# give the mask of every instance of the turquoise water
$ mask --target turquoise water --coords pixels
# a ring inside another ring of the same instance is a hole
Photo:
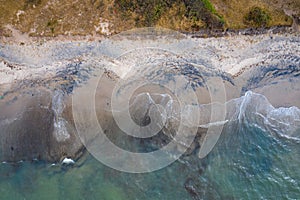
[[[38,161],[26,162],[21,162],[14,164],[4,163],[0,164],[0,199],[100,199],[104,200],[117,199],[300,199],[300,145],[298,140],[289,138],[263,131],[254,124],[241,123],[233,122],[226,127],[213,151],[206,158],[201,160],[197,157],[197,153],[184,157],[167,167],[155,172],[144,174],[130,174],[116,171],[103,165],[88,154],[83,157],[72,166],[67,166],[59,164],[54,165]]]

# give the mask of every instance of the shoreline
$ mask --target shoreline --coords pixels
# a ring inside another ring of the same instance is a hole
[[[199,30],[198,32],[192,33],[187,33],[185,34],[190,35],[195,38],[214,38],[223,37],[238,36],[242,35],[247,36],[255,36],[269,34],[296,34],[300,32],[294,30],[292,26],[274,26],[266,28],[262,27],[254,27],[242,29],[229,29],[229,28],[225,30],[212,29],[212,30],[207,29]]]
[[[295,54],[300,53],[296,46],[299,42],[299,33],[278,33],[271,30],[267,33],[263,32],[258,32],[261,34],[253,35],[236,33],[236,35],[225,35],[221,37],[209,37],[209,38],[175,32],[175,35],[168,35],[169,30],[159,29],[155,33],[156,29],[139,29],[139,32],[127,32],[109,37],[98,37],[97,40],[93,40],[88,37],[76,37],[75,41],[73,37],[66,38],[62,36],[53,38],[36,38],[35,42],[23,44],[14,43],[10,44],[2,44],[2,49],[0,52],[0,78],[0,86],[0,95],[3,96],[3,88],[10,88],[6,86],[24,80],[33,80],[41,78],[48,78],[54,76],[59,70],[67,70],[66,65],[73,63],[79,63],[85,60],[105,56],[111,57],[113,60],[115,55],[111,55],[111,50],[120,55],[137,48],[146,48],[150,47],[164,49],[186,58],[191,62],[197,65],[199,64],[209,68],[214,68],[230,75],[230,77],[241,85],[246,84],[244,76],[251,77],[248,72],[257,67],[271,65],[274,63],[273,54],[280,56],[284,56],[284,54]],[[122,68],[110,69],[114,72],[119,75],[129,70]],[[138,62],[134,56],[132,62]],[[69,49],[66,53],[64,52],[67,47]],[[279,58],[275,62],[281,62]]]
[[[156,37],[155,32],[150,32],[150,37],[144,37],[146,32],[140,32],[138,36],[133,31],[100,41],[87,40],[69,41],[62,37],[55,41],[51,40],[40,43],[36,42],[22,45],[18,44],[3,44],[0,53],[0,127],[3,132],[3,139],[10,142],[2,141],[5,154],[5,158],[19,160],[39,157],[45,160],[60,161],[66,157],[75,159],[81,155],[82,146],[74,128],[72,109],[72,101],[73,91],[84,86],[91,86],[86,82],[94,77],[97,70],[106,70],[106,77],[103,84],[100,84],[102,88],[97,88],[100,101],[99,112],[100,118],[106,121],[105,125],[109,128],[116,126],[111,119],[111,114],[100,108],[105,108],[110,105],[110,94],[119,80],[128,75],[134,78],[142,74],[150,78],[145,72],[156,75],[161,69],[160,61],[169,65],[163,65],[164,81],[172,86],[172,77],[179,75],[184,76],[195,85],[196,97],[199,105],[212,103],[210,91],[205,85],[205,79],[218,80],[224,85],[225,93],[225,102],[241,97],[249,90],[264,95],[269,100],[273,107],[287,107],[296,106],[300,109],[300,84],[299,47],[300,41],[296,34],[286,33],[282,34],[239,35],[214,38],[196,38],[191,36],[179,37],[175,34],[171,37]],[[29,143],[28,134],[32,138],[43,138],[30,146],[25,146]],[[81,101],[85,103],[89,101],[84,94]],[[39,146],[39,152],[35,152],[35,146]],[[44,152],[44,145],[48,148],[48,152]],[[149,92],[156,92],[150,86]],[[15,147],[23,147],[24,151]],[[41,131],[44,126],[47,130]]]
[[[51,37],[39,36],[30,36],[26,33],[22,33],[18,30],[10,27],[14,35],[8,37],[6,36],[0,36],[0,44],[4,45],[11,44],[17,44],[22,45],[34,43],[40,43],[54,41],[54,42],[65,41],[75,42],[76,41],[87,41],[91,42],[96,41],[100,41],[126,33],[130,32],[134,30],[153,29],[161,30],[169,32],[174,32],[177,34],[193,38],[218,38],[240,36],[257,36],[269,34],[270,35],[276,34],[283,35],[299,35],[300,32],[296,30],[293,26],[289,26],[283,25],[285,26],[262,27],[255,27],[240,29],[229,29],[224,30],[220,29],[201,29],[196,32],[174,31],[175,30],[168,29],[161,27],[150,27],[138,28],[121,32],[119,33],[108,35],[91,34],[83,35],[59,35]]]

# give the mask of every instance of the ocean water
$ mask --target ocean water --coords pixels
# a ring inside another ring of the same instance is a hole
[[[225,126],[219,140],[207,157],[200,159],[198,155],[199,148],[195,149],[191,154],[185,155],[167,167],[154,172],[142,174],[132,174],[118,171],[105,166],[87,152],[73,165],[66,165],[59,163],[48,163],[37,160],[12,163],[0,162],[0,200],[5,199],[19,200],[23,199],[36,200],[56,199],[121,200],[162,200],[237,199],[300,199],[300,111],[297,107],[283,108],[275,108],[262,96],[248,92],[244,97],[227,102],[228,110],[227,118],[228,122]],[[150,51],[158,58],[162,55],[161,50],[148,49],[141,51],[141,49],[125,54],[129,50],[147,46],[174,51],[192,62],[213,68],[212,59],[216,66],[222,66],[218,56],[223,54],[227,49],[226,47],[223,53],[216,43],[207,46],[207,40],[196,42],[188,39],[167,44],[158,40],[143,44],[131,40],[118,42],[109,40],[100,44],[95,42],[87,44],[78,42],[43,46],[34,51],[30,48],[20,51],[18,46],[7,46],[0,51],[0,56],[13,63],[22,63],[31,67],[46,65],[52,65],[57,62],[58,70],[56,77],[74,76],[81,80],[87,80],[89,73],[88,68],[81,68],[81,62],[64,66],[64,60],[71,60],[86,54],[105,60],[102,56],[108,56],[126,63],[135,57],[140,63],[145,61],[142,55]],[[268,53],[272,62],[277,59],[281,66],[284,54],[295,55],[299,42],[298,38],[283,38],[279,37],[271,40],[267,39],[241,52],[241,59],[255,58]],[[183,67],[180,73],[188,77],[193,77],[199,86],[203,83],[193,76],[200,72],[206,75],[223,76],[224,80],[231,81],[225,77],[224,73],[217,73],[213,71],[196,71],[190,65]],[[63,87],[66,93],[71,93],[74,85],[73,79],[69,79],[71,83]],[[272,75],[282,75],[282,69],[277,69]],[[249,83],[257,84],[262,80],[256,79]],[[124,145],[140,145],[135,143],[125,142]],[[298,71],[294,70],[295,79],[298,79]],[[147,69],[159,71],[151,65]],[[222,52],[216,53],[210,49],[218,49]],[[141,73],[141,67],[137,65],[139,70],[138,77]],[[283,41],[288,48],[282,48]],[[298,66],[296,59],[291,62]],[[222,44],[229,45],[225,39]],[[258,70],[258,78],[262,77]],[[109,65],[108,61],[103,65]],[[290,67],[288,62],[286,69]],[[266,82],[270,81],[268,76]],[[29,51],[34,53],[29,55]],[[233,57],[228,56],[229,60]],[[286,80],[289,78],[281,77]]]
[[[142,174],[133,174],[117,171],[102,164],[93,157],[87,153],[73,165],[66,165],[58,163],[47,163],[35,160],[30,162],[0,163],[0,199],[78,199],[99,199],[104,200],[139,199],[173,199],[227,199],[300,199],[300,148],[299,109],[295,107],[287,108],[273,108],[264,97],[250,92],[238,99],[229,102],[230,106],[237,106],[239,112],[230,114],[231,119],[224,128],[220,138],[214,148],[204,159],[199,159],[197,149],[191,154],[183,156],[178,160],[167,167],[154,172]]]

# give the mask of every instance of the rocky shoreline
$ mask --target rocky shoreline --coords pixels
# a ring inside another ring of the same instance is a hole
[[[77,134],[73,119],[72,108],[72,97],[77,88],[84,86],[98,70],[104,70],[104,85],[97,89],[100,101],[99,108],[105,108],[110,100],[111,92],[117,82],[133,70],[127,66],[146,66],[162,60],[169,62],[170,67],[164,80],[168,80],[176,74],[186,76],[195,86],[195,90],[201,104],[206,104],[210,102],[208,89],[203,84],[207,78],[221,78],[226,92],[226,101],[239,97],[249,90],[265,95],[275,107],[281,107],[300,106],[299,98],[300,98],[299,78],[300,68],[299,48],[300,41],[296,33],[281,33],[285,28],[280,28],[270,31],[264,30],[244,30],[243,34],[228,30],[221,38],[205,38],[203,33],[196,35],[158,36],[152,35],[151,39],[135,39],[136,34],[129,36],[120,35],[99,41],[89,41],[85,40],[73,41],[47,41],[41,44],[37,43],[13,44],[2,44],[0,52],[1,59],[0,68],[0,117],[1,149],[0,160],[13,162],[21,160],[41,159],[51,162],[57,162],[66,158],[78,159],[85,150]],[[113,131],[116,125],[111,118],[111,113],[100,109],[98,113],[100,118],[105,121],[104,125],[113,138],[117,131]],[[128,53],[137,48],[149,50],[146,51],[135,51]],[[156,70],[155,68],[145,68],[144,72]],[[182,61],[190,63],[190,65],[180,65]],[[155,50],[164,48],[163,53]],[[198,143],[193,145],[197,147]]]

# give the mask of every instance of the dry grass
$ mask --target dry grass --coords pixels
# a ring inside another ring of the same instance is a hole
[[[159,20],[157,24],[159,26],[166,28],[173,29],[179,31],[193,31],[193,28],[191,27],[195,27],[195,26],[204,28],[205,27],[205,23],[203,21],[199,20],[198,21],[189,19],[185,16],[185,8],[183,3],[179,4],[174,4],[173,7],[163,14],[162,16]],[[174,17],[169,17],[172,16]]]
[[[7,36],[10,35],[10,32],[4,28],[5,25],[11,23],[16,16],[17,11],[22,8],[22,3],[21,5],[18,1],[12,0],[0,0],[0,34]]]
[[[110,18],[113,14],[112,6],[110,1],[92,0],[88,1],[54,0],[41,0],[41,4],[37,5],[32,4],[26,6],[26,0],[19,1],[19,5],[7,2],[5,0],[1,0],[6,3],[0,5],[5,8],[6,13],[10,13],[9,17],[0,16],[3,23],[1,24],[3,29],[4,24],[11,24],[21,31],[29,33],[32,36],[53,36],[62,34],[71,35],[78,35],[101,34],[101,29],[96,28],[100,26],[99,22],[105,22],[105,18]],[[17,11],[25,11],[17,17]]]
[[[111,26],[109,27],[112,33],[132,29],[132,28],[144,26],[141,22],[145,20],[145,16],[132,11],[121,11],[116,8],[113,0],[88,0],[84,1],[78,0],[20,0],[16,1],[12,0],[0,0],[0,35],[4,35],[8,36],[11,33],[4,27],[8,24],[11,24],[22,32],[25,32],[32,36],[78,35],[83,35],[104,34],[100,27],[100,22],[110,22]],[[291,25],[292,21],[284,12],[285,9],[299,15],[300,5],[300,0],[288,0],[286,1],[280,0],[211,0],[214,7],[210,7],[211,16],[218,16],[224,19],[226,28],[240,29],[251,26],[245,22],[245,17],[252,7],[258,6],[265,10],[272,18],[268,25],[270,26],[279,25]],[[177,3],[183,1],[179,1],[160,14],[154,25],[177,30],[186,31],[194,31],[194,27],[202,28],[207,27],[207,22],[202,21],[201,18],[196,20],[186,15],[187,10],[184,3]],[[203,1],[205,2],[211,6],[208,0]]]
[[[300,11],[300,7],[295,6],[298,4],[296,0],[288,6],[282,7],[280,1],[281,1],[283,5],[286,1],[280,0],[210,0],[215,6],[216,10],[222,15],[223,15],[226,21],[226,27],[235,29],[246,28],[252,25],[245,23],[245,17],[253,7],[259,7],[266,11],[270,15],[271,19],[269,26],[286,25],[292,25],[292,19],[285,14],[283,8],[288,9],[292,9],[296,11]]]

